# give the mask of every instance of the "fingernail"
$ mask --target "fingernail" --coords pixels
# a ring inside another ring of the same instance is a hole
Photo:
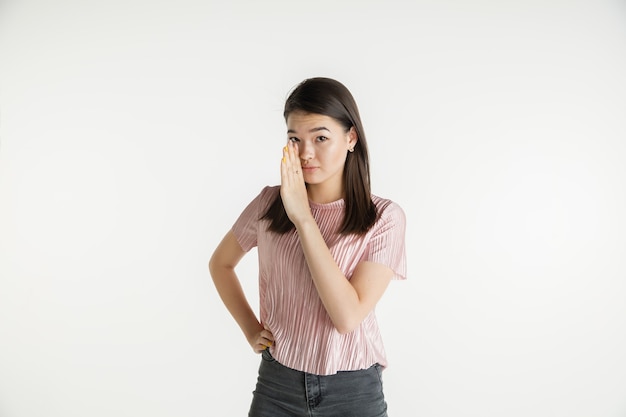
[[[283,164],[284,163],[286,162],[286,158],[284,156],[282,159]]]

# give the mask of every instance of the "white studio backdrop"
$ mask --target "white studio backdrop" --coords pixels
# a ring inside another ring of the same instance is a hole
[[[374,193],[397,201],[407,213],[408,281],[392,283],[377,309],[390,363],[383,377],[391,417],[624,417],[626,412],[626,8],[620,1],[295,1],[9,1],[0,4],[0,417],[186,417],[247,415],[259,361],[221,303],[206,268],[210,254],[241,211],[264,185],[279,183],[280,150],[286,137],[281,107],[290,89],[305,77],[328,76],[344,82],[359,103],[370,147]],[[253,250],[237,270],[256,309],[256,254]]]

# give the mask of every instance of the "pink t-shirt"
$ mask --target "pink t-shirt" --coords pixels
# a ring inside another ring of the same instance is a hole
[[[330,375],[340,371],[366,369],[376,363],[387,367],[385,351],[374,311],[369,314],[354,331],[342,335],[335,328],[320,299],[311,277],[297,234],[294,230],[285,234],[274,233],[267,230],[269,220],[259,220],[279,192],[280,186],[267,186],[245,209],[235,223],[232,230],[243,250],[248,251],[256,246],[258,251],[259,271],[260,319],[264,326],[272,332],[275,338],[271,353],[277,361],[290,368],[318,375]],[[374,226],[364,236],[337,234],[343,218],[345,203],[341,200],[325,204],[310,203],[312,214],[336,262],[349,280],[359,261],[369,261],[383,264],[394,271],[394,279],[405,279],[406,269],[405,240],[405,215],[400,206],[389,200],[372,195],[373,201],[380,215]]]

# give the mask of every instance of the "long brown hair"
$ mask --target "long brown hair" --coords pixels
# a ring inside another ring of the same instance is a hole
[[[377,212],[371,198],[370,175],[368,150],[365,135],[357,105],[351,93],[342,83],[329,78],[317,77],[304,80],[292,91],[285,102],[284,113],[285,122],[291,113],[297,111],[328,116],[334,119],[343,126],[346,132],[354,128],[358,138],[353,152],[348,153],[343,172],[343,180],[345,208],[345,215],[338,233],[345,234],[361,234],[367,232],[375,222],[377,217]],[[286,233],[294,228],[285,211],[280,192],[261,218],[270,220],[269,230],[279,233]]]

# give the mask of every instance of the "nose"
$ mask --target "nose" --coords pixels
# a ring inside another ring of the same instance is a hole
[[[299,156],[302,162],[302,163],[306,163],[308,160],[312,159],[314,154],[313,145],[304,141],[303,141],[298,144],[299,146]]]

